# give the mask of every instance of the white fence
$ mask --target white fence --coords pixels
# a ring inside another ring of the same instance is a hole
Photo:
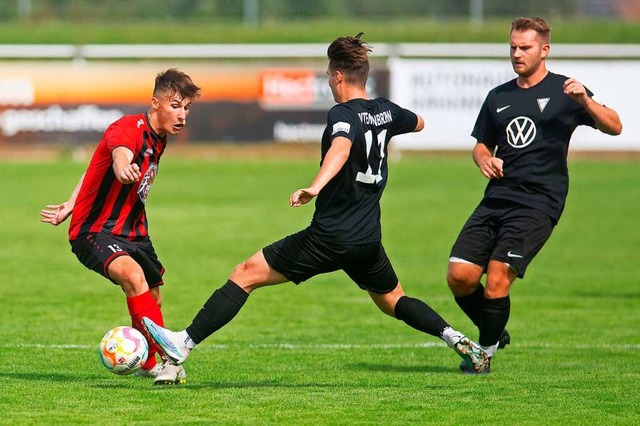
[[[326,58],[327,44],[308,43],[304,44],[206,44],[188,45],[181,44],[105,45],[71,45],[65,44],[43,45],[0,45],[0,59],[65,59],[78,60],[111,59],[239,59]],[[481,43],[372,43],[374,50],[371,56],[376,57],[443,58],[504,58],[509,55],[508,44]],[[552,44],[552,57],[559,59],[581,58],[588,59],[640,59],[640,45],[634,44]]]

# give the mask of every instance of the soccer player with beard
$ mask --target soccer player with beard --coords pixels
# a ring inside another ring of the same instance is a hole
[[[87,170],[66,202],[56,205],[49,205],[41,211],[42,222],[58,226],[72,214],[69,231],[69,239],[73,252],[84,266],[102,275],[121,287],[125,294],[128,309],[134,327],[146,334],[142,321],[143,316],[152,318],[159,323],[163,323],[160,288],[163,283],[164,268],[158,259],[149,236],[145,204],[158,170],[159,162],[167,143],[167,136],[179,134],[185,125],[192,102],[199,97],[200,88],[195,85],[189,76],[174,68],[157,74],[150,107],[146,114],[126,115],[108,127],[94,153]],[[149,338],[149,358],[136,375],[154,377],[154,384],[184,383],[186,375],[184,369],[166,362],[158,365],[155,354],[159,351]]]
[[[388,144],[393,136],[423,130],[424,124],[422,117],[383,98],[369,99],[365,87],[369,69],[368,53],[372,49],[360,38],[361,34],[355,37],[338,37],[328,48],[329,63],[327,72],[330,87],[337,105],[329,111],[325,130],[322,138],[321,167],[310,187],[297,190],[289,197],[292,208],[302,206],[317,197],[314,216],[309,227],[263,248],[233,270],[227,282],[212,294],[186,330],[174,332],[162,327],[149,318],[143,320],[151,337],[155,340],[168,358],[177,364],[184,362],[191,349],[234,318],[253,290],[290,281],[298,284],[319,274],[342,270],[362,289],[366,291],[381,311],[404,322],[418,330],[443,340],[477,372],[483,372],[487,363],[486,354],[461,333],[451,328],[443,318],[422,301],[406,296],[381,242],[380,199],[387,183],[388,163]]]
[[[616,112],[602,104],[576,79],[549,72],[545,62],[550,50],[550,25],[540,18],[519,18],[513,21],[510,34],[511,63],[518,77],[490,91],[481,109],[472,133],[477,142],[473,150],[473,159],[483,175],[489,179],[483,199],[465,224],[451,251],[447,276],[448,284],[459,306],[479,329],[479,343],[491,358],[499,348],[511,342],[506,328],[510,313],[509,291],[516,278],[523,278],[528,265],[549,238],[563,211],[568,191],[567,153],[571,136],[577,125],[588,125],[610,135],[619,135],[623,126]],[[464,361],[460,369],[475,372]],[[486,285],[479,281],[486,272]]]

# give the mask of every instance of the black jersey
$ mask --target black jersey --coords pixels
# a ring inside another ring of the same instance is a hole
[[[322,137],[322,162],[335,137],[347,137],[352,143],[349,157],[342,169],[320,192],[316,200],[316,209],[309,229],[321,239],[343,244],[362,244],[381,240],[380,211],[379,202],[387,182],[388,173],[387,164],[387,148],[390,140],[393,136],[410,132],[417,127],[417,115],[384,98],[377,98],[373,100],[355,99],[336,105],[328,112],[327,124]]]
[[[595,128],[595,123],[584,107],[563,92],[563,84],[568,77],[550,72],[541,82],[528,89],[518,87],[515,79],[491,90],[484,102],[471,135],[493,151],[497,147],[495,156],[503,160],[503,178],[490,180],[485,191],[485,198],[507,199],[543,211],[557,223],[563,211],[568,190],[569,179],[567,165],[567,155],[570,137],[578,125],[588,125]]]

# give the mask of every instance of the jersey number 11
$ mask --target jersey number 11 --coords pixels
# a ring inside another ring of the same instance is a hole
[[[376,184],[382,180],[381,168],[383,160],[385,156],[385,144],[387,129],[384,129],[376,134],[376,145],[373,144],[373,132],[369,129],[365,134],[367,161],[368,166],[366,172],[357,172],[356,181],[368,184]],[[379,150],[379,155],[373,150]],[[376,170],[375,175],[372,171]]]

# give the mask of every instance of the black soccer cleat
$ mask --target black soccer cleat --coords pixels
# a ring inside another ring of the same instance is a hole
[[[502,349],[506,346],[510,344],[510,335],[507,329],[504,329],[500,336],[498,347],[498,349]]]

